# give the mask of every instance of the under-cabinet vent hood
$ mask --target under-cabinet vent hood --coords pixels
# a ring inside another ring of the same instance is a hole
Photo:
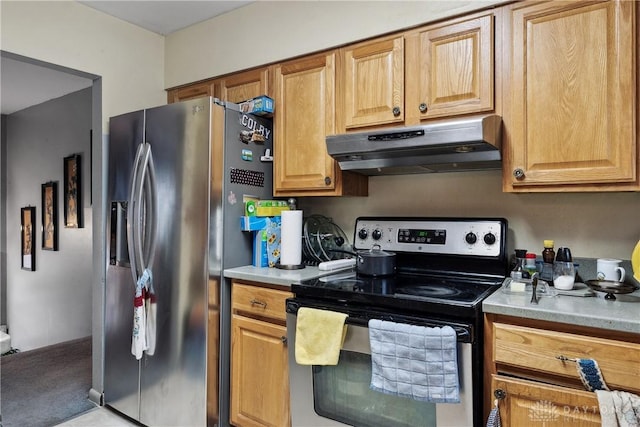
[[[367,175],[384,175],[495,169],[501,168],[501,117],[496,115],[484,116],[435,122],[414,127],[390,128],[382,130],[328,136],[326,140],[328,153],[338,161],[342,170],[356,172]]]

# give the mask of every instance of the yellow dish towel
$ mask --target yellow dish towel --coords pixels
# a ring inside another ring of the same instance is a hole
[[[296,362],[301,365],[337,365],[339,358],[339,353],[343,343],[347,327],[345,323],[347,314],[304,307],[298,309],[296,331],[295,354]]]

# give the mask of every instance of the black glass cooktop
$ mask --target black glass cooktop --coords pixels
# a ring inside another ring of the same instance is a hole
[[[450,312],[452,308],[478,310],[483,299],[500,287],[502,278],[468,277],[458,277],[441,275],[403,274],[376,277],[360,275],[353,271],[316,278],[292,285],[292,290],[297,297],[308,298],[320,298],[348,304],[358,304],[373,307],[427,311]]]

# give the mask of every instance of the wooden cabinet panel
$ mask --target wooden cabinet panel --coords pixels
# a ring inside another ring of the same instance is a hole
[[[214,81],[212,80],[205,81],[174,89],[169,90],[167,96],[168,103],[172,103],[208,96],[214,96]]]
[[[216,96],[223,100],[237,103],[263,95],[269,95],[269,68],[261,68],[259,69],[251,70],[230,75],[222,78],[216,79]]]
[[[466,18],[460,22],[446,23],[407,34],[406,106],[407,122],[417,122],[427,119],[494,110],[494,17],[492,13],[470,18]]]
[[[505,15],[505,101],[504,124],[505,130],[503,182],[505,191],[594,190],[607,189],[606,185],[623,184],[617,188],[637,188],[638,178],[637,168],[638,156],[636,138],[636,111],[635,2],[623,1],[585,2],[521,2],[507,7]]]
[[[343,58],[343,73],[340,77],[343,81],[344,93],[340,95],[344,103],[344,113],[347,129],[391,123],[402,123],[404,119],[404,37],[401,35],[388,38],[379,39],[358,44],[342,49],[341,54]]]
[[[209,425],[217,424],[220,416],[219,407],[219,378],[218,374],[219,360],[220,314],[219,309],[209,307],[208,314],[207,358],[207,416]]]
[[[640,390],[640,338],[634,333],[601,329],[494,314],[485,314],[485,392],[485,419],[497,396],[503,426],[517,427],[537,423],[552,426],[600,426],[597,394],[585,390],[579,376],[575,360],[579,358],[591,358],[596,360],[606,383],[613,390],[622,390],[637,394]],[[557,356],[563,356],[571,360],[560,360]],[[503,393],[496,395],[497,390]]]
[[[274,95],[276,112],[274,116],[274,196],[306,196],[367,195],[367,177],[354,174],[342,173],[334,159],[328,155],[326,147],[326,136],[335,133],[335,69],[336,53],[333,51],[276,65],[274,71]]]
[[[327,153],[325,137],[335,132],[335,52],[330,53],[279,65],[275,69],[275,103],[278,110],[275,116],[274,147],[274,177],[275,189],[274,194],[279,195],[283,191],[316,189],[333,191],[336,187],[336,163]]]
[[[279,195],[284,191],[314,189],[331,191],[335,189],[337,164],[326,152],[326,135],[334,133],[335,97],[335,53],[332,52],[303,60],[290,62],[276,66],[274,74],[275,78],[275,105],[276,111],[274,127],[274,158],[274,194]]]
[[[288,362],[286,340],[286,327],[233,314],[232,320],[231,398],[231,422],[235,427],[258,426],[284,427],[290,425]]]
[[[536,425],[555,426],[599,427],[601,423],[597,397],[593,392],[575,390],[529,381],[497,376],[492,377],[492,389],[504,391],[505,396],[499,403],[502,426],[507,427],[515,427]]]
[[[237,281],[233,281],[232,306],[234,312],[241,312],[284,322],[286,321],[285,300],[294,296],[291,292],[284,291],[246,284],[242,284]]]
[[[575,361],[563,361],[557,357],[562,356],[572,359],[585,358],[592,358],[597,361],[607,384],[613,389],[640,390],[640,367],[637,363],[640,359],[640,344],[626,342],[531,328],[499,323],[493,323],[493,330],[494,341],[493,346],[494,362],[499,365],[508,365],[564,377],[579,379]],[[630,366],[637,366],[637,369],[629,369]]]

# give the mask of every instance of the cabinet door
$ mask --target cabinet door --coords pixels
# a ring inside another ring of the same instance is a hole
[[[504,126],[505,130],[503,182],[505,191],[556,191],[560,188],[571,190],[603,190],[603,185],[620,183],[637,184],[635,49],[635,2],[625,1],[585,2],[523,2],[507,7],[505,30],[505,81]]]
[[[342,64],[339,74],[341,92],[339,94],[344,110],[338,114],[344,114],[346,129],[352,129],[361,127],[393,123],[402,123],[404,119],[404,37],[400,35],[366,42],[347,47],[341,50]]]
[[[298,190],[312,190],[333,191],[336,187],[336,176],[337,166],[334,160],[328,154],[326,148],[326,135],[335,133],[335,53],[332,52],[276,65],[274,73],[275,85],[275,106],[276,110],[274,128],[274,195],[278,196],[292,194],[287,192]]]
[[[237,427],[258,426],[285,427],[290,425],[288,359],[286,341],[286,327],[233,314],[232,320],[231,379],[231,424]]]
[[[500,376],[492,376],[492,391],[501,390],[504,394],[504,398],[498,401],[502,427],[513,427],[543,425],[548,427],[559,426],[598,427],[602,424],[599,411],[598,400],[595,393],[578,390]]]
[[[167,96],[168,97],[167,102],[172,103],[208,96],[214,96],[214,82],[211,80],[201,82],[178,88],[169,90]]]
[[[263,95],[269,95],[269,72],[268,68],[260,68],[230,75],[222,78],[216,79],[216,96],[223,100],[237,103]]]
[[[407,35],[407,67],[405,80],[407,106],[407,121],[413,121],[494,110],[494,18],[492,13],[458,22],[426,28]]]

